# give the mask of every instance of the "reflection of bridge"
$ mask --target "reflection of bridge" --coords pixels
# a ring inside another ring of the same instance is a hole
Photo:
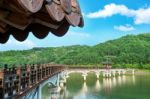
[[[59,65],[45,64],[39,64],[41,65],[36,65],[28,66],[17,68],[15,66],[12,68],[7,68],[7,66],[5,66],[5,68],[0,70],[0,99],[41,99],[41,91],[42,87],[48,83],[52,85],[53,86],[58,86],[60,77],[60,73],[65,69],[64,66]]]
[[[75,98],[80,99],[86,99],[86,97],[83,97],[87,94],[89,94],[89,91],[93,93],[101,91],[105,91],[108,95],[112,90],[113,88],[124,85],[129,84],[134,85],[135,83],[135,75],[123,75],[121,73],[120,77],[119,75],[117,76],[107,77],[103,77],[100,79],[95,79],[95,78],[93,79],[92,76],[89,76],[89,80],[90,79],[94,80],[95,82],[92,83],[92,87],[90,82],[90,85],[89,86],[88,81],[80,82],[80,85],[78,86],[82,86],[80,88],[78,87],[77,89],[79,89],[74,92],[74,90],[72,91],[73,90],[68,90],[70,89],[66,87],[68,86],[64,86],[63,91],[60,95],[59,93],[59,99],[73,99],[73,98],[77,99]],[[70,83],[73,85],[75,84],[73,83],[79,83],[77,82],[72,82],[72,81],[70,82],[70,80],[68,80],[68,83]],[[69,76],[71,77],[67,76],[70,77],[66,79],[70,79],[71,79],[73,75],[71,75]],[[76,72],[74,75],[76,75],[76,73],[80,73],[82,75],[80,72]],[[75,80],[73,81],[76,81],[76,77]],[[88,74],[90,75],[92,73]],[[127,72],[125,73],[127,74]],[[76,86],[75,88],[76,90]]]
[[[103,77],[110,77],[118,75],[123,75],[128,72],[131,72],[129,73],[134,74],[134,70],[130,69],[70,69],[66,71],[66,77],[69,77],[69,74],[74,73],[81,73],[84,78],[85,81],[86,79],[86,78],[89,72],[94,72],[97,78],[99,78],[99,77],[102,73]]]

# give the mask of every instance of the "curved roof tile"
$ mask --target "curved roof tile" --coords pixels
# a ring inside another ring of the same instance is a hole
[[[67,31],[68,31],[70,26],[76,26],[83,27],[84,25],[84,21],[82,16],[81,11],[79,4],[77,0],[1,0],[0,5],[0,43],[6,43],[9,38],[10,35],[13,35],[14,38],[19,41],[23,41],[27,38],[30,31],[38,38],[41,39],[45,38],[48,34],[50,32],[57,36],[61,36],[65,35]]]

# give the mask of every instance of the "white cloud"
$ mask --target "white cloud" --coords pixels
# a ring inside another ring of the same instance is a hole
[[[111,4],[106,5],[105,4],[104,9],[102,9],[96,12],[90,13],[86,16],[89,18],[103,18],[110,17],[114,15],[119,14],[123,16],[132,17],[134,19],[134,23],[137,24],[144,24],[142,23],[146,24],[150,24],[150,7],[144,8],[140,8],[136,10],[132,9],[129,9],[127,6],[123,5],[117,5],[113,3]]]
[[[24,47],[31,48],[37,45],[35,44],[30,40],[25,40],[24,42],[20,42],[13,39],[11,39],[7,42],[6,46],[8,44],[9,45],[20,46]]]
[[[0,44],[0,51],[5,50],[17,50],[30,49],[37,46],[34,42],[33,44],[33,41],[28,39],[23,42],[16,41],[12,36],[11,36],[7,43],[5,44]]]
[[[132,26],[128,24],[125,25],[115,26],[114,25],[114,29],[125,32],[132,31],[136,29]]]
[[[150,24],[150,7],[146,9],[142,8],[136,11],[135,18],[135,24],[142,24],[143,23]]]
[[[134,10],[129,10],[126,6],[122,5],[118,5],[111,3],[113,4],[111,4],[104,6],[104,9],[97,11],[99,12],[89,13],[87,16],[90,18],[99,18],[99,17],[103,18],[107,17],[111,17],[112,15],[119,14],[127,16],[133,16]]]
[[[91,36],[91,35],[87,33],[83,33],[79,32],[81,33],[77,32],[70,32],[66,35],[70,36],[74,36],[78,37],[87,38]]]

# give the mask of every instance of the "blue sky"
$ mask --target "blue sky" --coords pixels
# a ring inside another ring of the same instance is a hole
[[[23,42],[19,42],[13,39],[13,37],[10,37],[10,40],[5,44],[4,45],[0,44],[0,51],[9,50],[17,50],[30,49],[34,47],[53,47],[58,46],[77,45],[77,44],[84,45],[94,45],[103,42],[121,37],[128,34],[137,34],[150,32],[150,1],[148,0],[79,0],[81,8],[83,13],[85,24],[84,28],[72,27],[70,29],[66,35],[62,37],[57,37],[50,33],[45,39],[41,40],[40,40],[36,38],[30,32],[30,35],[27,40]]]

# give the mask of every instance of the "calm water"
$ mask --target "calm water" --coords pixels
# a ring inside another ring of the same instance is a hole
[[[43,87],[42,97],[44,97],[41,99],[51,99],[52,96],[58,97],[54,99],[150,99],[150,75],[138,75],[134,76],[130,75],[126,76],[120,76],[112,78],[105,78],[101,77],[97,80],[95,75],[91,73],[89,73],[86,82],[84,82],[82,76],[79,74],[71,74],[67,81],[67,83],[66,85],[60,93],[52,93],[52,90],[47,87],[48,86]]]

